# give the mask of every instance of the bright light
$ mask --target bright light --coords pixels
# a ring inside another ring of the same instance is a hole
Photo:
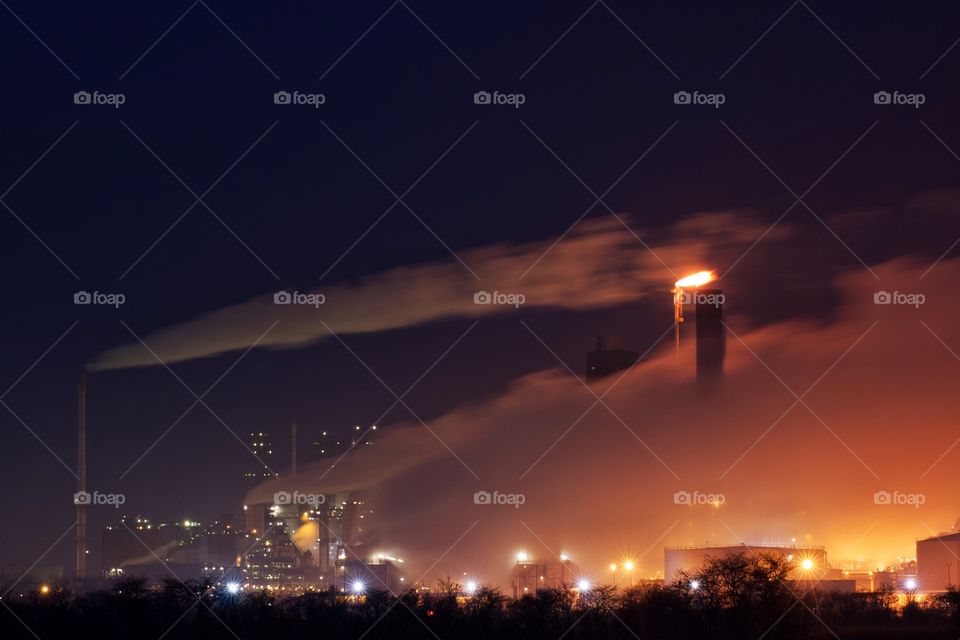
[[[814,565],[813,560],[809,558],[804,558],[801,563],[801,567],[804,571],[808,571],[812,570]]]
[[[700,586],[700,581],[698,580],[691,580],[690,583],[690,588],[693,590],[698,590]]]
[[[569,560],[569,556],[567,554],[563,553],[561,553],[559,557],[560,561],[565,562]]]
[[[613,573],[614,572],[617,570],[617,564],[615,563],[611,563],[610,565],[610,569]]]
[[[470,581],[466,583],[465,588],[467,594],[472,595],[476,592],[478,588],[478,584],[474,581]]]
[[[524,551],[522,551],[517,553],[517,560],[521,562],[526,562],[528,559],[528,554]]]
[[[634,568],[634,563],[631,561],[626,561],[624,564],[624,569],[627,571],[632,571]]]
[[[708,283],[716,279],[716,274],[712,271],[700,271],[677,281],[675,285],[677,288],[698,287]]]
[[[47,585],[42,585],[39,590],[42,595],[46,595],[50,593],[50,587]]]
[[[361,580],[355,580],[351,586],[352,591],[356,594],[360,594],[364,592],[365,588],[365,583]]]
[[[911,591],[916,590],[917,586],[917,583],[915,579],[911,578],[905,581],[905,587],[906,589]]]
[[[227,592],[234,595],[240,592],[241,588],[240,584],[236,582],[227,583],[226,588]]]
[[[578,590],[581,592],[585,592],[590,590],[591,586],[590,582],[585,579],[580,579],[577,584]]]

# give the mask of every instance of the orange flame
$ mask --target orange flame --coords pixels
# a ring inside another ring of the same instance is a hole
[[[675,287],[679,289],[690,287],[699,287],[717,279],[714,271],[700,271],[676,281]]]

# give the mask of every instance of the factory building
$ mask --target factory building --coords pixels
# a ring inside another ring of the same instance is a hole
[[[916,589],[927,593],[944,591],[959,584],[958,575],[960,568],[960,530],[919,540],[916,542],[917,565]]]
[[[585,376],[587,380],[600,378],[628,369],[636,363],[640,353],[623,349],[621,339],[617,336],[599,336],[591,340],[590,345],[591,350],[586,353],[586,363]]]
[[[538,561],[529,559],[523,553],[518,559],[514,568],[512,583],[512,592],[515,599],[528,595],[535,595],[539,590],[570,588],[575,584],[578,569],[568,558],[562,557],[554,561]]]

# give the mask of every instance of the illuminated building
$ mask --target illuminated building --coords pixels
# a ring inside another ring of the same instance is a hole
[[[341,574],[338,578],[337,583],[338,588],[345,591],[388,591],[398,596],[407,589],[399,566],[403,561],[396,558],[386,558],[382,554],[374,557],[370,562],[363,562],[355,559],[345,561],[341,566]],[[358,585],[363,585],[363,589],[357,589]]]
[[[242,534],[234,529],[232,514],[227,514],[211,525],[205,527],[199,522],[188,519],[173,523],[154,523],[144,517],[122,518],[120,524],[106,527],[102,534],[103,571],[106,576],[135,575],[162,579],[169,576],[169,571],[164,568],[164,564],[179,567],[178,574],[184,577],[196,578],[223,570],[237,564],[241,546]]]
[[[546,561],[540,562],[529,559],[525,553],[519,555],[513,572],[512,587],[513,595],[515,599],[528,595],[535,595],[538,590],[571,588],[576,582],[577,567],[569,559],[565,558],[554,561]]]
[[[586,352],[586,364],[585,375],[586,379],[595,379],[607,376],[619,371],[626,370],[635,364],[640,356],[638,352],[623,350],[620,338],[616,336],[599,336],[591,340],[591,351]]]
[[[249,433],[247,445],[256,457],[255,462],[258,460],[264,466],[257,470],[252,470],[244,472],[243,477],[250,479],[270,478],[274,477],[274,473],[270,471],[273,449],[272,441],[269,433],[261,432]]]
[[[917,560],[917,570],[916,577],[917,589],[924,592],[940,592],[945,591],[950,587],[956,587],[960,582],[958,575],[960,566],[960,531],[955,531],[950,533],[938,535],[919,540],[916,544]]]
[[[278,507],[272,507],[268,512],[264,529],[256,531],[249,530],[244,541],[245,550],[241,563],[245,582],[255,589],[268,587],[299,588],[319,585],[319,572],[311,565],[309,552],[301,551],[291,538],[289,523]]]

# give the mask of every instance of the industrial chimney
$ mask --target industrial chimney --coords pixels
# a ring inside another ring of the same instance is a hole
[[[297,471],[297,422],[294,420],[291,427],[291,475],[296,477]]]
[[[85,448],[86,426],[86,371],[81,371],[78,384],[77,409],[78,430],[77,453],[77,493],[75,497],[76,517],[76,564],[75,577],[81,579],[86,577],[87,543],[86,533],[87,519],[86,478],[86,452]]]

